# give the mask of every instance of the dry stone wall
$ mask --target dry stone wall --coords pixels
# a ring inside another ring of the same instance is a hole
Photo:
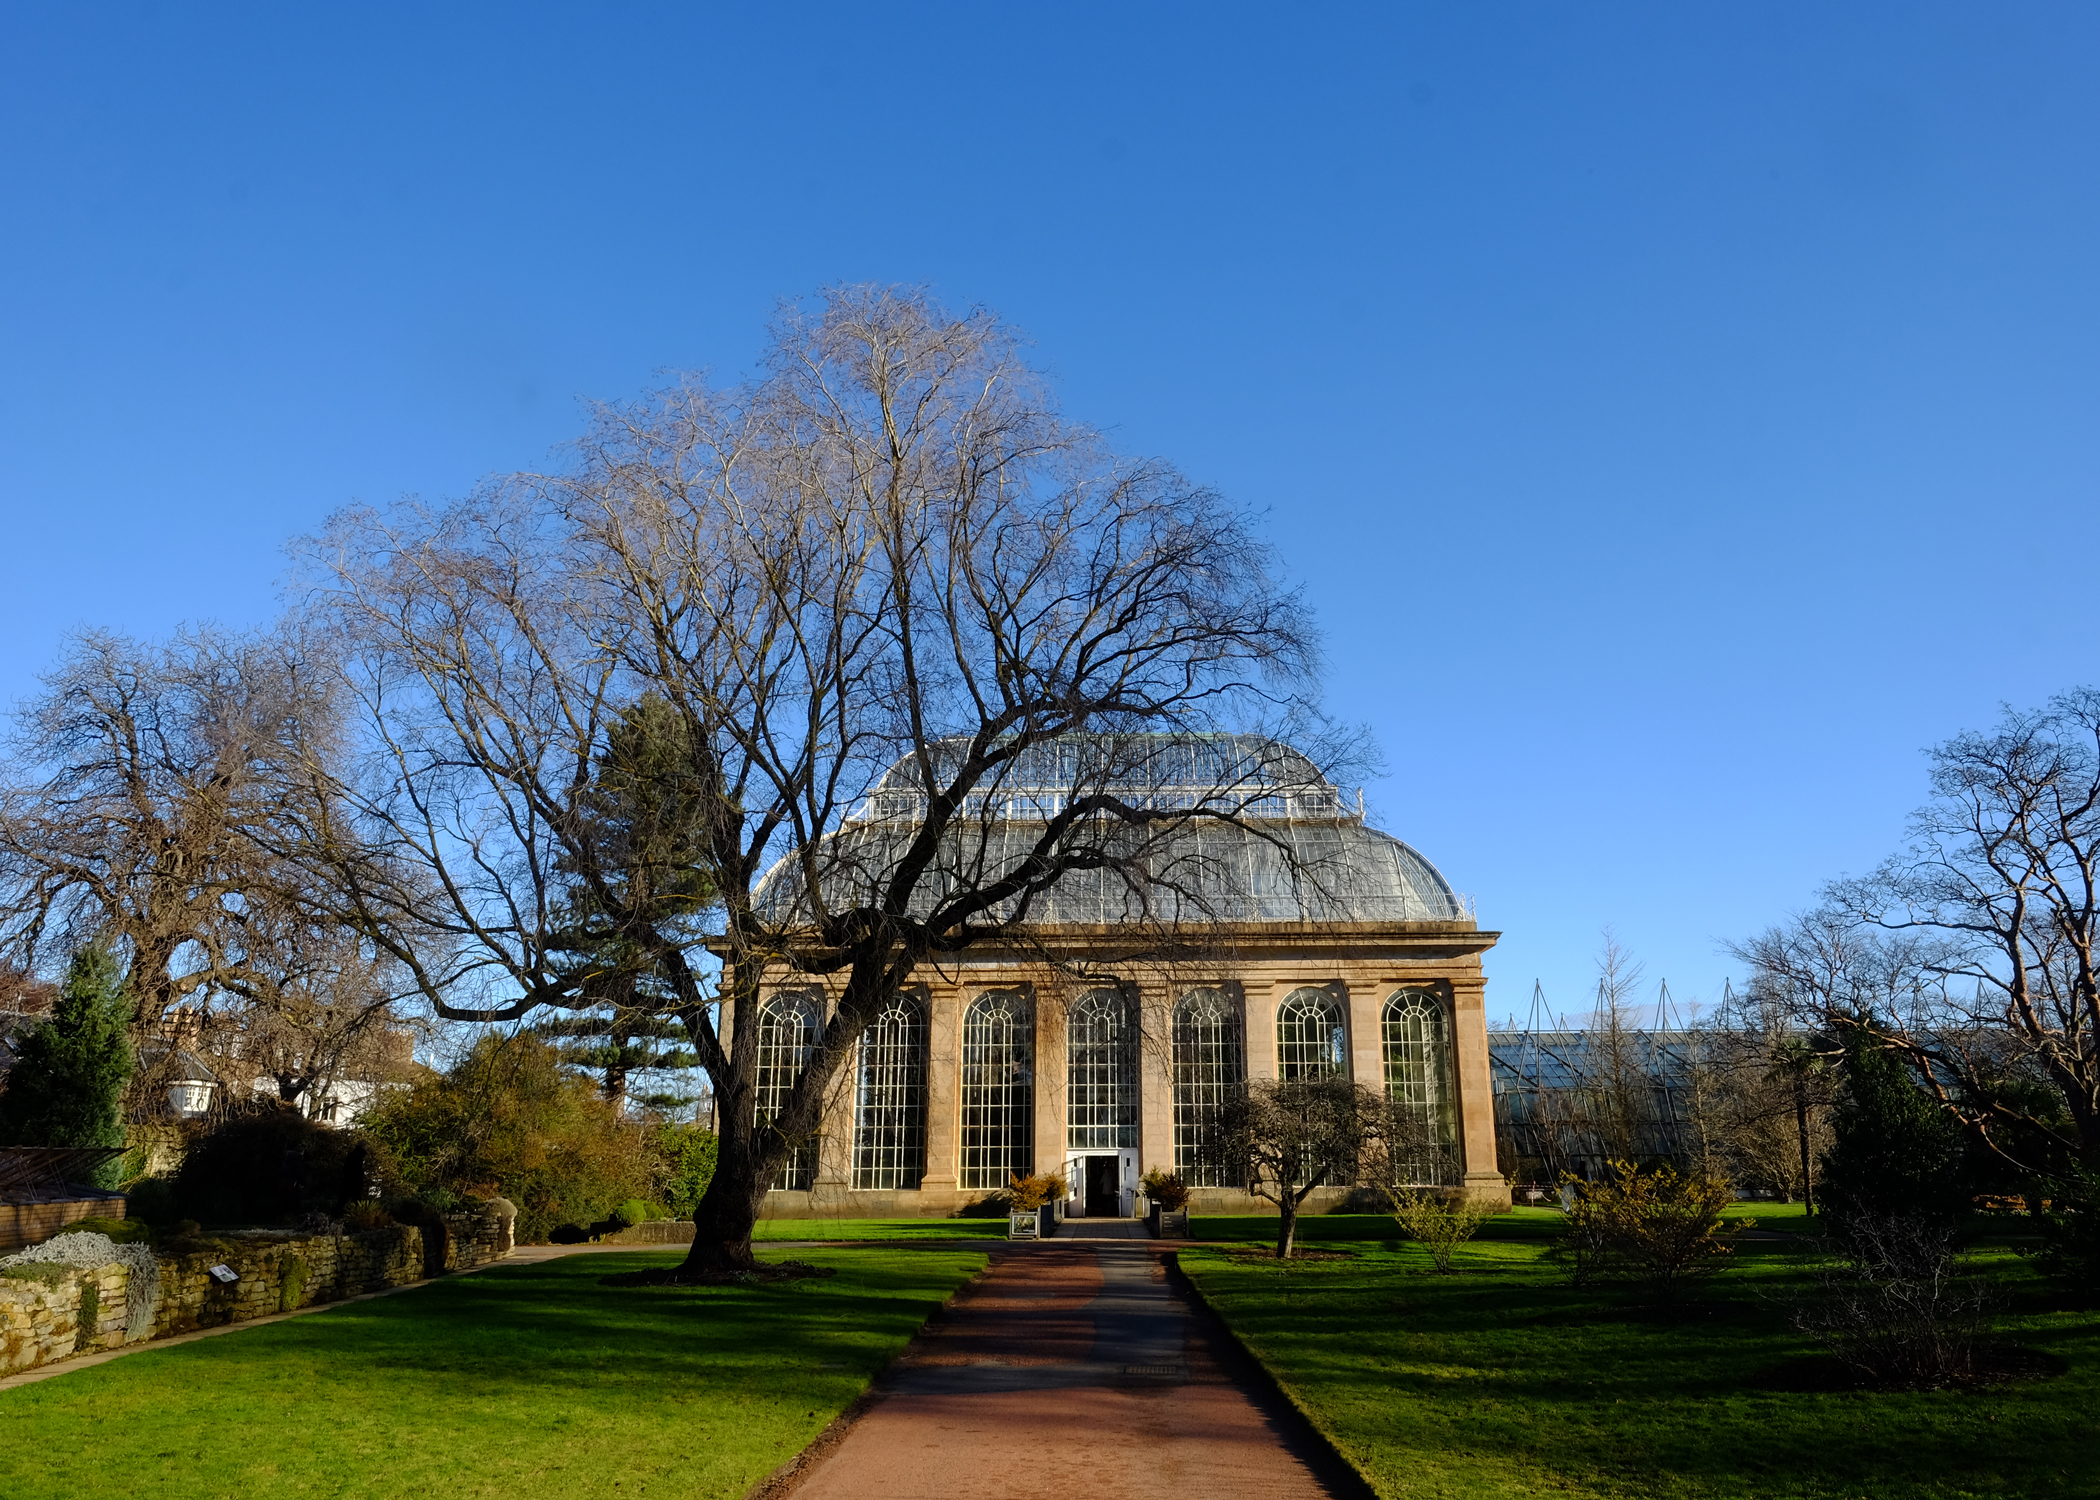
[[[161,1286],[152,1338],[258,1318],[422,1280],[429,1270],[424,1229],[400,1225],[366,1232],[313,1236],[246,1234],[234,1237],[221,1248],[159,1258]],[[34,1278],[0,1277],[0,1376],[75,1355],[124,1345],[130,1271],[119,1263],[87,1271],[55,1265]],[[442,1262],[444,1271],[466,1270],[505,1258],[513,1247],[514,1209],[500,1200],[482,1211],[444,1216]],[[94,1285],[92,1325],[83,1334],[81,1316],[86,1287]],[[231,1268],[239,1279],[224,1284],[210,1273],[217,1263]]]

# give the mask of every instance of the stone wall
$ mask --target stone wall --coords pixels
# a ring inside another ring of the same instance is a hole
[[[54,1266],[60,1277],[55,1285],[0,1276],[0,1376],[80,1353],[116,1347],[125,1342],[126,1301],[129,1269],[119,1263],[90,1270]],[[91,1283],[96,1289],[97,1310],[91,1326],[83,1331],[80,1319],[83,1289]]]
[[[424,1229],[398,1226],[341,1235],[241,1234],[216,1249],[159,1257],[161,1289],[152,1338],[253,1319],[424,1280],[429,1267]],[[129,1270],[120,1263],[91,1270],[58,1267],[56,1284],[0,1276],[0,1375],[126,1343]],[[513,1247],[514,1209],[499,1199],[478,1210],[445,1216],[439,1247],[444,1271],[467,1270],[505,1258]],[[80,1320],[83,1288],[92,1281],[98,1304],[92,1326],[83,1336]],[[236,1281],[222,1284],[209,1269],[223,1263],[239,1275]]]
[[[243,1236],[231,1242],[233,1249],[161,1258],[161,1300],[154,1324],[156,1337],[294,1310],[299,1307],[412,1283],[425,1278],[423,1232],[413,1227],[394,1227],[339,1236]],[[221,1262],[239,1274],[239,1281],[222,1284],[208,1269]]]

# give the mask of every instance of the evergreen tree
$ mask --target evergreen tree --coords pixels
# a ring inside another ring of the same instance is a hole
[[[1962,1132],[1957,1121],[1916,1081],[1899,1055],[1878,1045],[1870,1023],[1847,1027],[1844,1086],[1832,1119],[1833,1144],[1822,1163],[1824,1205],[1842,1236],[1847,1219],[1915,1220],[1934,1227],[1951,1226],[1961,1215]]]
[[[24,1037],[0,1098],[0,1145],[45,1146],[124,1146],[122,1098],[135,1061],[126,1036],[132,1009],[116,959],[104,949],[89,946],[76,954],[50,1016]],[[100,1171],[98,1186],[114,1186],[122,1165],[113,1161]]]
[[[682,739],[683,727],[667,702],[648,695],[625,709],[594,764],[592,790],[584,802],[604,896],[579,877],[571,895],[574,921],[564,946],[576,990],[567,1014],[540,1022],[533,1030],[554,1044],[564,1063],[597,1077],[606,1096],[616,1102],[627,1098],[631,1073],[694,1070],[698,1057],[684,1045],[684,1027],[665,1012],[674,1001],[646,949],[627,934],[632,928],[693,929],[714,900],[713,886],[698,865],[707,787]],[[693,1102],[675,1095],[652,1092],[637,1101],[663,1108]]]

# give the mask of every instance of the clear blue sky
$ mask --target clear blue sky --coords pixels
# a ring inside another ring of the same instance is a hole
[[[986,303],[1033,333],[1072,410],[1258,507],[1317,602],[1331,643],[1331,707],[1377,729],[1391,770],[1369,793],[1379,820],[1431,856],[1506,937],[1491,958],[1490,1010],[1523,1012],[1536,976],[1559,1009],[1581,1009],[1606,922],[1681,997],[1712,998],[1729,969],[1715,942],[1755,930],[1892,849],[1923,788],[1921,746],[2093,679],[2100,240],[2100,9],[2066,5],[1555,5],[1362,7],[608,6],[8,6],[0,20],[0,698],[19,698],[75,623],[158,634],[187,619],[252,624],[272,613],[281,540],[348,500],[457,494],[485,473],[532,464],[578,427],[578,399],[634,395],[666,367],[744,368],[775,299],[840,279],[926,282],[954,304]]]

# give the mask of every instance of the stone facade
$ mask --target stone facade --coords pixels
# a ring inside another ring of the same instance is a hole
[[[1460,921],[1217,924],[1206,935],[1212,956],[1159,964],[1116,964],[1116,952],[1129,935],[1116,927],[1062,927],[1039,935],[1074,964],[1108,974],[1133,1003],[1137,1018],[1136,1142],[1116,1150],[1123,1214],[1139,1212],[1136,1180],[1148,1168],[1175,1169],[1173,1012],[1179,998],[1201,988],[1224,995],[1240,1020],[1248,1080],[1278,1078],[1278,1010],[1288,997],[1310,988],[1334,998],[1345,1024],[1343,1075],[1376,1090],[1387,1079],[1383,1009],[1401,991],[1427,992],[1441,1009],[1450,1142],[1458,1168],[1447,1188],[1481,1201],[1508,1203],[1508,1189],[1497,1167],[1487,1043],[1482,956],[1500,934]],[[854,1068],[842,1068],[818,1140],[810,1187],[768,1193],[764,1216],[790,1218],[948,1216],[986,1196],[988,1187],[961,1182],[962,1027],[970,1003],[991,991],[1020,991],[1033,1019],[1034,1170],[1064,1172],[1073,1191],[1069,1212],[1082,1214],[1086,1156],[1106,1154],[1073,1147],[1068,1142],[1067,1028],[1072,1003],[1085,988],[1026,955],[973,949],[967,959],[923,968],[916,992],[929,1022],[923,1174],[916,1188],[861,1192],[854,1187]],[[1272,1206],[1237,1189],[1197,1188],[1191,1202],[1196,1213],[1272,1212]],[[1342,1204],[1348,1189],[1318,1189],[1306,1207],[1315,1212]],[[781,991],[810,992],[806,979]],[[822,995],[826,1018],[838,996]]]
[[[425,1231],[399,1225],[360,1233],[314,1236],[246,1234],[230,1239],[231,1249],[160,1257],[161,1289],[152,1338],[264,1317],[426,1279]],[[82,1353],[121,1347],[125,1342],[129,1271],[121,1263],[86,1271],[59,1266],[57,1284],[0,1276],[0,1376]],[[445,1216],[444,1271],[467,1270],[505,1258],[513,1247],[514,1210],[500,1202],[474,1212]],[[80,1319],[84,1287],[95,1285],[97,1306],[93,1327],[83,1336]],[[223,1263],[239,1274],[236,1282],[220,1283],[209,1267]]]

